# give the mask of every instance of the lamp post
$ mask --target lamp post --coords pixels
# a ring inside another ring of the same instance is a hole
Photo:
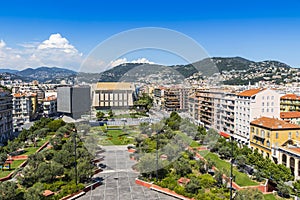
[[[74,139],[73,137],[74,143],[74,162],[75,176],[75,181],[76,185],[78,184],[78,180],[77,167],[77,152],[76,154],[77,146],[76,138],[77,130],[75,129],[73,129],[74,135]]]
[[[230,200],[231,200],[233,199],[232,194],[232,188],[233,174],[233,138],[231,135],[231,141],[230,139],[231,145],[231,162],[230,160],[231,165],[230,170]]]

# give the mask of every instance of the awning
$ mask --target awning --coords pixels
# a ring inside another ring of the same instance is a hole
[[[223,132],[219,132],[220,135],[226,138],[230,138],[230,134]]]

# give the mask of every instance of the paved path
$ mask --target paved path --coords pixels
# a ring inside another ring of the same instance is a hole
[[[169,196],[149,189],[135,184],[135,178],[139,175],[132,170],[131,166],[137,162],[129,159],[129,154],[127,150],[126,146],[106,146],[105,149],[106,150],[103,154],[105,157],[103,163],[107,165],[106,169],[102,172],[96,175],[96,177],[100,177],[104,179],[102,185],[91,191],[87,193],[83,196],[77,199],[84,200],[175,200],[175,198]]]

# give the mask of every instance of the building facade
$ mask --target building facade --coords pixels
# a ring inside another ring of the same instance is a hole
[[[252,150],[257,149],[263,156],[271,159],[276,163],[278,163],[278,148],[282,147],[287,141],[292,140],[300,140],[299,132],[300,134],[300,126],[283,121],[278,119],[266,117],[262,117],[255,120],[250,123],[250,146]]]
[[[89,113],[91,109],[91,96],[90,87],[88,86],[69,86],[67,87],[58,87],[57,90],[57,112],[59,112],[67,116],[77,119],[81,118],[81,114],[82,115]]]
[[[279,119],[280,115],[280,96],[275,90],[269,89],[262,89],[254,89],[246,90],[238,94],[235,103],[235,119],[234,123],[235,129],[233,137],[235,140],[244,145],[248,145],[249,147],[250,141],[249,143],[250,137],[250,122],[263,116],[275,118]]]
[[[117,82],[98,82],[100,83],[93,84],[92,87],[92,107],[97,110],[104,109],[110,109],[112,108],[117,109],[117,108],[121,109],[126,108],[133,107],[134,103],[134,102],[137,98],[137,93],[135,85],[133,83]]]
[[[12,96],[10,92],[4,89],[0,88],[0,143],[2,143],[2,144],[7,141],[7,140],[13,136],[13,127],[12,108],[12,104],[13,106],[12,100]]]
[[[17,93],[13,94],[13,121],[14,131],[18,132],[22,130],[24,124],[29,123],[29,122],[37,117],[37,94],[35,93]]]
[[[280,98],[280,110],[281,112],[296,111],[300,111],[300,96],[298,96],[295,94],[286,94]]]
[[[52,95],[54,96],[49,96],[42,101],[43,103],[43,115],[46,116],[52,116],[56,115],[57,111],[57,100],[56,96]]]

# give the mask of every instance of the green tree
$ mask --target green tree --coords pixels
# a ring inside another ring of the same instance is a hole
[[[244,190],[240,190],[237,192],[235,197],[234,200],[264,200],[264,197],[262,192],[257,189],[242,189]]]
[[[192,169],[187,159],[186,159],[182,157],[180,158],[176,161],[173,164],[173,166],[176,172],[176,174],[181,175],[179,176],[183,177],[187,175],[192,172]]]
[[[28,188],[27,192],[24,193],[24,199],[27,200],[42,200],[46,198],[43,195],[43,193],[44,189],[43,184],[38,182],[39,183],[37,183],[33,186],[29,188]]]
[[[5,152],[1,152],[3,153],[0,153],[0,165],[3,165],[5,162],[7,158],[7,154]],[[2,169],[3,171],[3,166]]]
[[[114,114],[112,110],[111,109],[108,111],[108,115],[111,119],[114,115]]]
[[[6,181],[1,183],[0,184],[0,200],[11,200],[18,199],[17,196],[18,198],[17,190],[17,186],[15,182],[11,181]]]
[[[57,178],[55,177],[60,176],[64,174],[64,169],[62,165],[53,161],[49,163],[44,162],[40,164],[36,172],[38,177],[40,181],[46,183],[52,182]]]
[[[102,111],[98,111],[96,114],[96,116],[98,120],[102,120],[103,119],[105,115]]]
[[[291,193],[291,187],[287,185],[282,181],[280,181],[277,185],[278,195],[285,198],[289,198]]]
[[[62,119],[56,119],[58,120],[54,120],[48,123],[47,127],[53,132],[57,131],[58,129],[66,124]]]
[[[190,181],[186,186],[185,188],[188,193],[197,194],[199,189],[201,188],[200,183],[201,185],[199,178],[195,177],[192,177],[190,180]]]

